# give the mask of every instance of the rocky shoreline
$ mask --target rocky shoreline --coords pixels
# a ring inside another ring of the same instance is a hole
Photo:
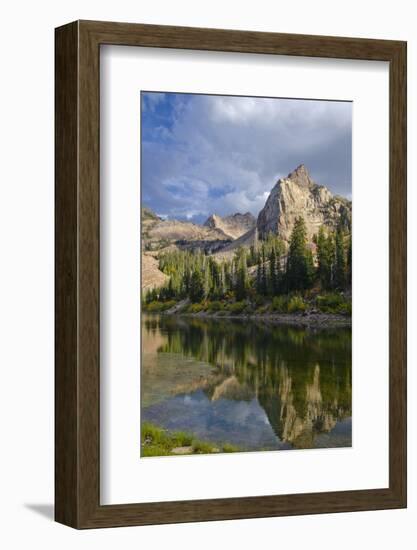
[[[211,312],[203,311],[196,313],[189,313],[185,312],[168,310],[162,313],[165,315],[174,315],[194,318],[215,319],[228,319],[243,320],[247,319],[276,324],[281,324],[304,327],[315,328],[342,328],[351,327],[351,317],[343,315],[316,312],[312,313],[304,312],[306,313],[247,313],[237,314],[221,312]]]

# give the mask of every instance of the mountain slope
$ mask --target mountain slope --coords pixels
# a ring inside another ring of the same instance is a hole
[[[142,224],[142,248],[146,251],[162,251],[160,250],[174,247],[184,249],[200,249],[210,253],[222,247],[231,241],[232,237],[224,233],[220,228],[194,224],[189,222],[176,220],[162,219],[155,214],[147,207],[143,207],[141,220]]]
[[[159,270],[159,264],[158,260],[154,257],[146,253],[142,254],[141,277],[142,277],[141,284],[142,290],[145,291],[155,288],[163,287],[168,283],[169,277]]]
[[[257,231],[256,227],[254,227],[237,239],[227,244],[215,252],[215,257],[219,260],[225,259],[230,260],[233,256],[236,250],[240,248],[240,247],[249,248],[252,246],[257,238]]]

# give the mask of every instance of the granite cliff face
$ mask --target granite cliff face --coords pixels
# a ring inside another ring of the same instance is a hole
[[[312,180],[305,166],[301,164],[285,178],[280,178],[270,193],[264,207],[259,214],[257,221],[257,229],[260,238],[264,238],[271,232],[280,236],[284,241],[288,242],[296,219],[301,214],[306,222],[307,236],[309,241],[322,225],[335,229],[339,221],[348,229],[351,224],[351,202],[344,198],[332,194],[325,186],[319,185]]]
[[[237,239],[255,227],[256,223],[256,218],[250,213],[248,212],[244,214],[238,213],[224,217],[214,214],[209,217],[204,224],[204,226],[221,230],[227,236],[233,239]]]

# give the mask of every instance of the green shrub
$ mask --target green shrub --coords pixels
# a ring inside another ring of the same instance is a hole
[[[153,301],[148,304],[144,304],[143,307],[144,311],[152,313],[156,313],[168,310],[169,309],[174,306],[177,302],[175,300],[171,300],[169,301],[163,302],[157,301]]]
[[[272,307],[273,311],[280,313],[294,313],[305,312],[307,305],[303,298],[299,295],[289,296],[280,295],[273,298],[272,303]]]
[[[174,300],[170,300],[168,301],[163,303],[163,311],[165,311],[171,308],[176,305],[177,302]]]
[[[194,440],[192,444],[193,452],[193,453],[198,454],[206,454],[213,453],[213,445],[207,442],[202,441],[198,440]]]
[[[142,425],[141,435],[142,447],[142,456],[165,456],[171,454],[171,450],[175,447],[187,446],[191,446],[193,439],[192,435],[182,431],[170,432],[162,428],[148,422],[143,422]]]
[[[351,302],[346,302],[342,304],[341,304],[335,308],[337,313],[344,315],[351,315],[352,311],[352,309]]]
[[[303,312],[306,310],[306,305],[302,297],[297,295],[296,295],[294,296],[293,296],[289,299],[287,309],[288,313],[292,313]]]
[[[265,304],[265,298],[262,296],[258,294],[254,293],[252,297],[251,295],[251,300],[254,305],[258,308],[263,305]]]
[[[146,442],[154,444],[165,444],[168,438],[165,430],[152,424],[147,422],[143,422],[142,427],[141,434],[142,442]]]
[[[172,442],[173,446],[183,447],[184,446],[191,446],[193,441],[193,436],[190,434],[186,432],[180,431],[172,433]]]
[[[347,300],[342,294],[336,293],[330,293],[317,296],[316,301],[317,308],[322,312],[327,313],[335,313],[347,315],[351,315],[351,302]]]
[[[143,309],[148,312],[158,312],[162,311],[163,306],[162,302],[154,301],[151,302],[147,304],[144,304]]]
[[[207,307],[208,311],[213,312],[221,311],[223,308],[223,306],[222,302],[218,301],[208,302]]]
[[[287,296],[277,296],[273,298],[272,303],[272,307],[273,311],[275,311],[279,313],[286,313],[288,310],[288,300]]]
[[[246,305],[244,312],[249,314],[254,312],[256,308],[251,302],[248,302]],[[266,307],[268,308],[269,306],[267,305]]]
[[[222,450],[225,454],[226,453],[238,452],[240,449],[236,446],[229,443],[226,443],[222,445]]]
[[[261,305],[257,307],[256,312],[259,314],[265,314],[269,312],[270,310],[270,305],[268,304],[264,304],[266,305]]]
[[[338,293],[327,293],[329,294],[318,295],[316,299],[316,302],[319,307],[336,307],[340,305],[344,302],[344,299],[342,295]]]
[[[204,305],[200,303],[193,303],[195,304],[190,304],[187,310],[190,313],[198,313],[204,310]]]
[[[236,314],[242,313],[245,309],[247,306],[247,304],[243,301],[238,302],[232,303],[227,306],[227,310],[231,313]]]
[[[170,452],[164,447],[159,445],[155,445],[149,446],[144,445],[143,447],[142,445],[142,456],[145,457],[166,456],[170,455]]]

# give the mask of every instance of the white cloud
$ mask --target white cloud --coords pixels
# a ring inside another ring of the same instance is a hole
[[[247,98],[216,96],[187,96],[175,95],[171,128],[155,127],[154,140],[143,143],[142,150],[143,165],[142,170],[143,200],[150,206],[169,213],[170,217],[205,216],[213,212],[223,215],[238,211],[251,211],[255,216],[262,207],[277,179],[286,175],[300,163],[304,163],[318,182],[328,186],[335,192],[346,196],[350,193],[351,167],[351,104],[340,102]],[[163,100],[156,94],[158,98],[151,101],[153,108]]]

